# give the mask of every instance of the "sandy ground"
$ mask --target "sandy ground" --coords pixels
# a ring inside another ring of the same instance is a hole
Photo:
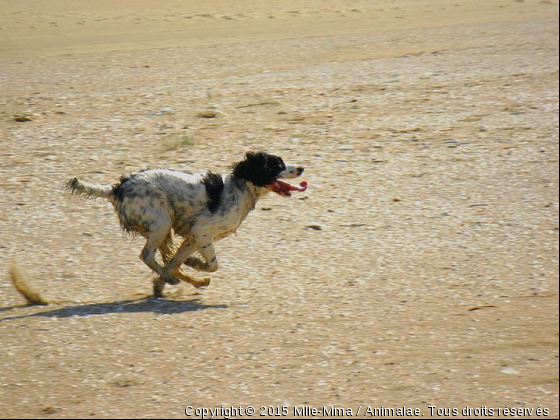
[[[256,406],[287,406],[292,416],[294,406],[360,408],[361,418],[369,407],[418,407],[426,417],[437,417],[428,407],[449,408],[505,408],[546,408],[551,417],[558,417],[558,1],[525,0],[451,1],[290,1],[151,1],[5,0],[0,11],[0,289],[0,416],[14,418],[184,417],[185,407]],[[186,285],[169,289],[166,300],[143,299],[151,291],[151,275],[138,257],[143,241],[123,236],[110,204],[70,198],[60,189],[69,175],[109,184],[128,171],[148,167],[227,171],[247,150],[264,149],[305,166],[309,191],[286,200],[274,195],[264,199],[235,236],[217,245],[221,268],[203,295]],[[53,305],[28,308],[8,280],[8,268],[15,258],[33,284]]]

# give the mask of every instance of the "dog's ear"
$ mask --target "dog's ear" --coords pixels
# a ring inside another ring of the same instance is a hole
[[[264,166],[268,160],[268,156],[270,156],[265,152],[254,152],[250,151],[252,152],[247,152],[245,156],[245,160],[252,166]]]
[[[237,177],[241,179],[249,179],[253,170],[254,165],[258,159],[258,153],[250,151],[246,153],[243,160],[233,165],[232,170],[233,168],[233,174]]]
[[[237,163],[232,166],[232,171],[234,175],[238,178],[243,179],[247,179],[248,173],[248,158],[249,160],[251,155],[252,157],[252,152],[247,152],[245,156],[245,159]]]
[[[246,152],[244,160],[238,163],[233,166],[233,174],[238,178],[250,181],[256,184],[260,184],[259,180],[262,169],[266,165],[267,159],[266,153],[262,152]]]

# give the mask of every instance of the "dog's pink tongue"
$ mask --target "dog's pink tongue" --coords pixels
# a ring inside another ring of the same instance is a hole
[[[289,188],[290,186],[290,191],[297,191],[302,192],[306,190],[308,185],[309,184],[305,181],[302,181],[299,188],[297,187],[292,186],[288,184]]]
[[[288,192],[295,191],[302,192],[306,190],[308,185],[306,181],[302,181],[300,184],[300,187],[292,186],[292,185],[282,181],[277,180],[276,183],[278,183],[281,187],[284,192]]]
[[[273,191],[281,195],[286,196],[290,196],[290,191],[295,191],[302,192],[306,190],[308,185],[306,181],[301,182],[299,187],[295,187],[285,182],[278,180],[268,186]]]

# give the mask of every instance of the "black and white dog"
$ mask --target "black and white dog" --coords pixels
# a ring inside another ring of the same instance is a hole
[[[67,188],[74,194],[95,198],[106,198],[113,204],[123,229],[127,232],[144,236],[147,240],[139,258],[160,276],[154,280],[154,295],[161,298],[165,283],[177,284],[181,281],[187,282],[198,288],[208,286],[210,278],[197,279],[181,271],[181,265],[185,264],[200,271],[213,272],[219,268],[214,246],[214,242],[234,233],[247,216],[255,207],[257,201],[269,191],[273,191],[282,196],[290,196],[292,191],[305,191],[307,184],[303,181],[299,189],[279,180],[299,177],[305,170],[300,166],[286,166],[280,157],[262,152],[248,152],[243,161],[234,165],[231,173],[222,176],[213,172],[194,174],[162,169],[147,170],[123,176],[116,185],[91,184],[77,178],[68,181]],[[173,232],[185,239],[176,251],[173,242]],[[155,259],[158,248],[161,254],[163,266]],[[202,255],[204,261],[191,255],[197,251]]]

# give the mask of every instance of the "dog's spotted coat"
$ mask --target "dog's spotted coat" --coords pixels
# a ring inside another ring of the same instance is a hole
[[[249,152],[242,161],[235,165],[231,173],[222,175],[211,172],[203,174],[192,174],[178,171],[161,169],[147,170],[124,176],[114,186],[91,184],[77,178],[69,180],[66,186],[72,193],[92,197],[102,197],[108,199],[114,206],[123,230],[144,236],[147,242],[140,255],[142,260],[160,276],[154,280],[154,296],[161,297],[165,283],[176,284],[183,280],[197,287],[208,286],[210,278],[197,279],[183,272],[180,267],[184,264],[200,271],[213,272],[219,268],[214,246],[215,242],[235,232],[261,197],[271,190],[283,196],[291,195],[279,178],[297,178],[304,172],[302,167],[286,166],[280,157],[261,152],[257,153]],[[178,250],[174,251],[173,232],[184,239]],[[155,259],[158,248],[162,256],[163,266]],[[202,259],[191,256],[197,251],[202,255]]]

